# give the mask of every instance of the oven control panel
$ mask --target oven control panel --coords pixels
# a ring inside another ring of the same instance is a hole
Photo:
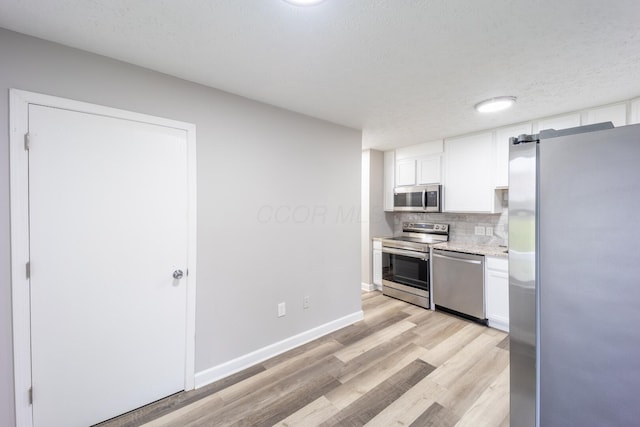
[[[449,224],[421,223],[414,223],[404,222],[403,225],[403,231],[407,232],[411,232],[438,233],[447,234],[449,229]]]

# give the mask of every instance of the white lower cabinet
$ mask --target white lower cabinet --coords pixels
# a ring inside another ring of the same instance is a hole
[[[508,259],[506,258],[485,256],[485,283],[486,313],[489,326],[508,332],[509,330],[509,288]]]
[[[373,278],[373,284],[380,290],[382,286],[382,243],[376,239],[373,243]]]

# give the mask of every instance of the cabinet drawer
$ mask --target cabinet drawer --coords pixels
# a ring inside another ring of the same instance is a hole
[[[485,259],[486,264],[486,268],[503,272],[508,273],[508,258],[486,256]]]

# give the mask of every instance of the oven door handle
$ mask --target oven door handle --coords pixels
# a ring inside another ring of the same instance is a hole
[[[399,255],[414,258],[425,260],[428,260],[428,253],[415,252],[413,251],[383,247],[382,253],[386,253],[395,255]]]

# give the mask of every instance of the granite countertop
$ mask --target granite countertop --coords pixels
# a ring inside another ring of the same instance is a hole
[[[435,249],[440,249],[458,252],[470,253],[473,254],[490,256],[507,258],[508,254],[505,252],[508,248],[494,245],[481,245],[457,242],[453,241],[447,241],[449,242],[438,243],[430,246]]]

